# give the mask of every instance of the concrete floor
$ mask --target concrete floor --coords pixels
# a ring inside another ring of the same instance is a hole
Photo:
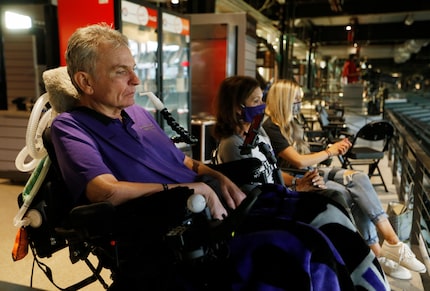
[[[10,183],[11,181],[0,178],[0,194],[2,202],[0,208],[0,290],[21,290],[8,284],[1,285],[1,281],[26,286],[30,286],[30,277],[32,270],[32,255],[29,254],[23,259],[14,263],[11,257],[11,252],[15,238],[17,228],[13,226],[13,218],[16,214],[18,210],[16,199],[18,194],[22,191],[23,185]],[[52,269],[55,282],[61,287],[66,287],[89,275],[89,270],[85,264],[81,262],[72,265],[69,260],[67,250],[61,250],[51,258],[42,260]],[[388,202],[393,200],[397,200],[397,195],[395,187],[391,183],[391,172],[386,159],[379,162],[388,186],[388,193],[381,187],[375,187],[383,204],[385,209]],[[413,272],[413,278],[407,281],[399,280],[388,277],[392,290],[397,291],[403,290],[414,291],[424,290],[421,279],[419,274]],[[367,117],[359,110],[347,110],[346,115],[346,120],[352,131],[356,131],[360,127],[366,122],[381,117]],[[34,272],[33,287],[44,290],[57,290],[46,278],[36,265]],[[96,282],[81,290],[87,290],[96,291],[105,289],[98,283]],[[103,271],[102,275],[109,284],[110,281],[108,271]],[[338,162],[335,158],[332,166],[338,166]]]

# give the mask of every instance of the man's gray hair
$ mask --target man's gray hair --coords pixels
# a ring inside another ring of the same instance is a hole
[[[111,45],[113,49],[128,45],[128,40],[126,36],[105,23],[101,23],[79,28],[73,33],[69,39],[65,57],[67,66],[67,70],[73,84],[77,89],[80,94],[82,92],[75,82],[73,77],[75,73],[81,71],[89,73],[93,77],[98,58],[102,57],[99,52],[101,44],[107,44]]]

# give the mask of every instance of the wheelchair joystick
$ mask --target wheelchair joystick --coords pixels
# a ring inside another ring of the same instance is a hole
[[[206,256],[208,251],[207,247],[208,243],[208,232],[210,229],[210,222],[212,219],[210,211],[207,206],[205,197],[200,194],[193,194],[188,197],[186,204],[189,214],[182,224],[169,230],[166,235],[165,238],[168,243],[175,252],[178,261],[185,261],[198,259],[202,259]]]
[[[187,207],[191,212],[195,213],[199,213],[203,211],[206,207],[206,201],[202,194],[193,194],[188,198],[187,203]]]

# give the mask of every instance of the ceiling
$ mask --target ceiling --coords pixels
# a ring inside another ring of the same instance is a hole
[[[334,56],[345,59],[350,52],[355,52],[354,43],[359,47],[360,57],[372,60],[382,66],[397,67],[406,63],[413,65],[409,69],[422,70],[429,70],[430,58],[430,0],[403,0],[399,1],[387,0],[256,0],[244,0],[251,6],[271,20],[275,26],[281,29],[282,25],[282,19],[286,20],[286,30],[291,32],[308,44],[312,43],[321,55]],[[348,39],[348,33],[345,29],[346,24],[353,24],[354,33]],[[410,17],[408,26],[405,21],[406,17]]]
[[[295,36],[296,44],[303,45],[301,49],[305,54],[311,45],[315,48],[320,56],[341,59],[345,59],[350,52],[355,52],[354,43],[358,45],[361,58],[371,60],[375,67],[392,71],[401,70],[406,73],[427,72],[430,77],[430,0],[209,0],[205,2],[207,7],[211,5],[207,3],[215,3],[218,11],[220,7],[232,11],[246,11],[255,17],[262,16],[257,20],[282,30],[282,23],[285,23],[287,32]],[[6,0],[5,3],[23,4],[28,3],[47,3],[53,0]],[[354,39],[349,41],[345,26],[354,21]],[[180,0],[180,5],[186,6],[192,3],[201,5],[201,0]],[[405,19],[409,14],[413,22],[409,25],[405,25]],[[169,0],[146,0],[151,1],[169,3]]]

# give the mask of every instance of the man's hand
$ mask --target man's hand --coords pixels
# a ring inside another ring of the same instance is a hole
[[[209,175],[218,180],[220,186],[221,192],[222,197],[227,206],[231,209],[235,209],[243,200],[247,196],[239,188],[239,187],[232,182],[228,177],[204,164],[189,157],[185,155],[184,163],[187,167],[191,169],[200,175]]]
[[[229,208],[234,209],[245,199],[246,195],[241,191],[237,185],[232,182],[229,178],[221,174],[217,177],[220,183],[220,187],[222,192],[222,196],[225,202]]]
[[[211,189],[212,193],[209,195],[204,195],[206,199],[207,206],[209,207],[211,214],[214,219],[223,220],[228,214],[225,208],[224,208],[215,192]]]
[[[205,183],[202,182],[198,183],[193,183],[186,186],[188,186],[194,189],[195,193],[203,195],[205,198],[207,206],[209,209],[213,218],[216,219],[222,220],[223,218],[227,216],[227,212],[225,208],[223,206],[217,195],[210,186],[209,186]]]

